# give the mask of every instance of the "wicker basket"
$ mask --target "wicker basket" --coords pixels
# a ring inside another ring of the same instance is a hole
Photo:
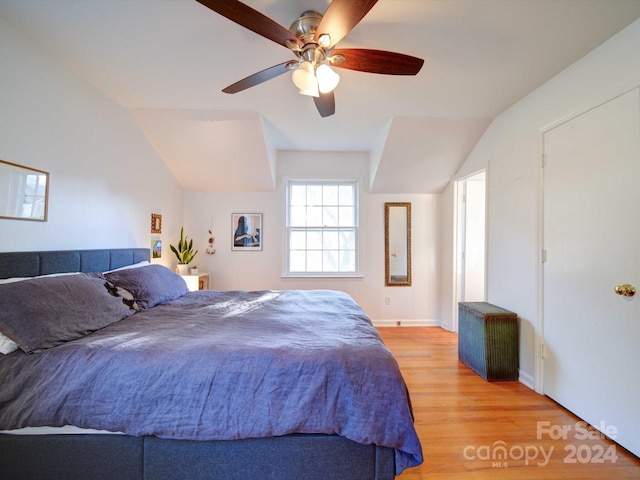
[[[462,362],[487,381],[511,381],[518,380],[519,359],[517,314],[485,302],[459,302],[459,335],[458,352],[459,358]]]

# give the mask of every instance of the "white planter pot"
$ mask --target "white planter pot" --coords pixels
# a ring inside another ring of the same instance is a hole
[[[189,267],[188,264],[178,264],[177,267],[178,273],[181,275],[188,275],[189,271]]]

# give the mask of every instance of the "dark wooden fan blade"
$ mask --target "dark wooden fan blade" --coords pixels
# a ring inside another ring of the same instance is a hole
[[[346,59],[341,63],[332,65],[336,67],[366,72],[393,75],[416,75],[423,66],[424,60],[416,57],[398,53],[378,50],[366,49],[335,49],[331,52],[332,56],[341,55]]]
[[[327,9],[316,31],[315,40],[318,41],[320,35],[324,33],[329,34],[331,38],[331,46],[335,45],[351,31],[378,1],[376,0],[333,0]]]
[[[263,14],[237,0],[196,0],[201,4],[222,15],[234,22],[260,35],[281,45],[286,46],[286,41],[289,40],[299,44],[299,40],[288,30]]]
[[[327,93],[320,93],[320,97],[314,97],[314,102],[319,113],[320,113],[321,117],[325,117],[333,115],[335,112],[335,100],[334,91]]]
[[[287,72],[290,71],[286,66],[291,63],[291,61],[287,61],[256,73],[245,78],[221,90],[225,93],[233,94],[254,86]]]

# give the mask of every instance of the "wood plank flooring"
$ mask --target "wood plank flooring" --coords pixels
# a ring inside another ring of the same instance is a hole
[[[587,426],[572,414],[547,397],[539,395],[518,382],[487,383],[457,359],[457,335],[435,327],[386,327],[378,328],[386,344],[397,359],[410,391],[415,417],[416,428],[423,447],[424,463],[419,467],[406,470],[398,480],[418,480],[461,479],[465,480],[570,479],[640,479],[640,459]]]

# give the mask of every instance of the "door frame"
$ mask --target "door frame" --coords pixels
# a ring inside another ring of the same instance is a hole
[[[453,258],[453,323],[452,327],[454,332],[458,332],[458,302],[463,301],[462,297],[464,290],[463,286],[465,267],[465,259],[462,258],[461,251],[461,242],[466,236],[466,223],[465,219],[466,207],[466,201],[463,197],[466,193],[466,182],[480,174],[484,174],[484,197],[485,201],[484,224],[484,253],[483,257],[484,291],[483,298],[487,299],[487,261],[488,243],[487,239],[488,225],[487,204],[488,206],[488,189],[486,188],[488,176],[487,168],[483,168],[465,176],[455,180],[453,190],[454,204],[453,209],[454,213]]]

